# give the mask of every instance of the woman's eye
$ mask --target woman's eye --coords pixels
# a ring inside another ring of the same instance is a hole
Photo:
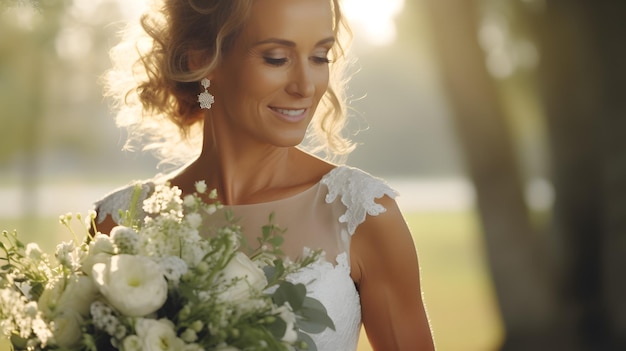
[[[268,64],[274,66],[279,66],[283,65],[287,63],[287,58],[280,58],[264,57],[264,61]]]
[[[313,56],[312,59],[315,63],[320,64],[329,64],[331,61],[328,57],[324,56]]]

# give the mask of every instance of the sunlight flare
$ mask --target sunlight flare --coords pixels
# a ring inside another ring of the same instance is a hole
[[[355,32],[357,36],[363,36],[366,41],[374,45],[387,45],[393,42],[396,37],[396,30],[395,19],[401,12],[404,7],[404,0],[388,0],[384,1],[372,0],[343,0],[343,9],[346,17],[354,28]]]

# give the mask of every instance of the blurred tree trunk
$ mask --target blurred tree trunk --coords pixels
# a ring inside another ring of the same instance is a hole
[[[541,56],[539,76],[541,91],[546,109],[552,153],[553,179],[556,192],[555,215],[555,233],[562,247],[561,273],[557,293],[562,303],[559,324],[563,333],[578,336],[580,350],[626,350],[626,235],[626,83],[626,46],[624,42],[626,1],[598,1],[576,0],[564,2],[547,1],[542,11],[534,12],[532,18],[535,25]]]
[[[525,204],[519,170],[511,134],[495,83],[485,67],[485,57],[478,42],[478,13],[480,0],[464,0],[454,1],[430,0],[425,3],[429,12],[434,43],[443,84],[450,100],[459,136],[461,140],[469,174],[476,188],[478,205],[486,242],[488,258],[506,334],[503,350],[547,350],[552,339],[550,333],[556,308],[550,281],[551,269],[545,263],[529,219],[529,212]]]

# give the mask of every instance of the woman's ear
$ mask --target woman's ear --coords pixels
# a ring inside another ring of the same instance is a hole
[[[211,58],[209,54],[205,51],[195,50],[189,50],[187,56],[187,64],[190,71],[196,71],[200,69],[207,64]]]

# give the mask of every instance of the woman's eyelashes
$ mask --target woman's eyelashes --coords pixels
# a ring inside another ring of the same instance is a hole
[[[264,56],[263,59],[268,65],[279,67],[289,63],[290,59],[286,57],[279,58]],[[327,64],[331,63],[331,61],[328,57],[324,55],[325,56],[314,56],[310,57],[310,59],[313,63],[320,64]]]
[[[264,56],[263,58],[266,63],[272,66],[281,66],[285,65],[288,61],[288,59],[286,58],[277,58]]]
[[[322,64],[328,64],[332,62],[326,55],[322,56],[314,56],[311,58],[315,63]]]

